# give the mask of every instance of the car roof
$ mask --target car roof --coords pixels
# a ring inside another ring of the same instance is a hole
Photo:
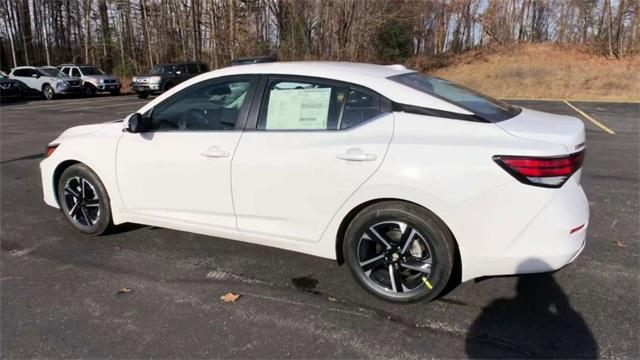
[[[196,61],[192,62],[193,61],[190,61],[186,62],[176,62],[160,64],[157,64],[157,66],[171,66],[180,65],[193,64],[204,65],[204,62],[200,62]]]
[[[414,72],[400,65],[382,65],[362,63],[341,62],[319,61],[293,61],[289,62],[274,62],[238,65],[233,66],[246,73],[252,72],[259,73],[283,73],[281,69],[286,68],[286,72],[293,72],[308,73],[307,76],[311,76],[319,70],[331,72],[343,72],[356,73],[369,76],[383,78],[410,72]]]

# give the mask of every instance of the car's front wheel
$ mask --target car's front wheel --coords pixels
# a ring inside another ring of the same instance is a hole
[[[144,92],[139,92],[141,93],[137,93],[137,97],[141,99],[146,99],[149,95],[148,93]]]
[[[83,164],[75,164],[64,170],[60,177],[57,187],[58,197],[61,209],[68,221],[78,230],[84,233],[94,235],[99,235],[107,231],[112,225],[110,203],[106,189],[96,174]]]
[[[385,299],[397,302],[411,302],[419,300],[432,300],[446,287],[453,269],[454,255],[454,239],[447,227],[436,215],[419,206],[409,203],[397,201],[389,201],[370,205],[357,214],[348,227],[343,242],[343,255],[353,275],[366,290]]]
[[[90,97],[92,97],[96,95],[96,88],[91,85],[87,84],[86,86],[85,84],[84,90],[85,96]]]
[[[55,93],[53,89],[50,85],[46,84],[45,84],[42,89],[42,93],[43,95],[46,100],[51,100],[55,97]]]

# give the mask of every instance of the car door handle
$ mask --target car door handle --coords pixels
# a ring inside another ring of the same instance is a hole
[[[342,154],[338,154],[336,157],[339,159],[349,161],[375,161],[377,155],[363,152],[361,149],[354,148],[350,148],[346,153]]]
[[[229,156],[229,152],[220,150],[218,149],[209,149],[209,150],[202,152],[201,155],[205,157],[216,158],[225,158]]]

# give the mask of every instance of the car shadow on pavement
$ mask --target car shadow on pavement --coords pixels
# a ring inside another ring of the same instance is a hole
[[[571,307],[567,296],[562,289],[555,281],[551,273],[521,275],[516,285],[517,293],[514,298],[504,298],[495,300],[486,307],[470,327],[466,340],[466,353],[471,358],[513,358],[515,353],[524,358],[597,358],[599,354],[598,344],[581,315]],[[539,264],[546,265],[539,260],[528,260],[521,267]]]

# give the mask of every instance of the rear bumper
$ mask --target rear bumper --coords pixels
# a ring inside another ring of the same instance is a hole
[[[520,230],[516,237],[511,242],[500,244],[492,244],[490,239],[484,240],[485,250],[475,254],[466,254],[463,264],[463,281],[484,276],[508,275],[534,273],[553,271],[561,268],[574,261],[585,247],[589,217],[589,207],[587,199],[582,188],[577,181],[578,177],[574,176],[561,188],[556,191],[547,203],[540,210],[530,223]],[[502,220],[509,223],[508,216]]]

